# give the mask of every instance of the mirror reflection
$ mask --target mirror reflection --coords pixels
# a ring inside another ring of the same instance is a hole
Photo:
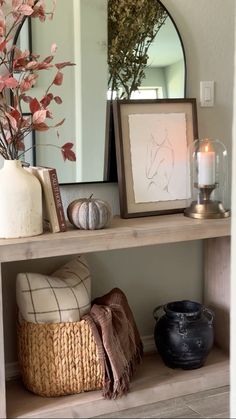
[[[134,0],[130,0],[125,3],[125,8],[123,2],[119,0],[108,0],[108,83],[110,94],[110,100],[118,97],[121,99],[156,99],[172,97],[178,97],[183,95],[184,71],[184,60],[182,46],[174,24],[163,5],[156,0],[142,0],[138,3]]]
[[[56,61],[72,61],[77,65],[64,70],[64,81],[60,89],[60,95],[64,102],[60,105],[55,104],[55,120],[66,119],[63,125],[59,128],[60,138],[52,130],[36,134],[36,164],[57,168],[59,183],[99,182],[108,181],[104,177],[105,134],[107,101],[114,92],[120,98],[125,90],[120,86],[113,88],[109,84],[108,48],[109,32],[109,13],[111,2],[117,3],[117,0],[72,0],[68,2],[58,0],[54,20],[41,23],[35,20],[32,21],[32,42],[33,52],[45,56],[50,55],[51,44],[56,43],[58,47]],[[158,0],[154,0],[157,7],[161,8],[164,18],[163,23],[149,44],[147,58],[143,70],[143,76],[132,91],[131,98],[176,98],[185,97],[185,58],[181,40],[174,22],[164,7]],[[59,152],[53,147],[46,147],[42,144],[58,144],[58,140],[62,145],[66,142],[73,142],[77,158],[77,162],[64,162]],[[48,83],[51,71],[44,73],[35,87],[35,94],[43,92]],[[126,5],[134,0],[126,0]],[[69,23],[65,24],[65,14]]]

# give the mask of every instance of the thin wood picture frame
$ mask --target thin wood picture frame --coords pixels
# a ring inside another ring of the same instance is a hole
[[[188,180],[187,167],[187,146],[198,137],[197,109],[195,97],[188,99],[167,99],[145,100],[115,100],[113,105],[118,179],[121,217],[127,218],[183,212],[187,201],[187,184]]]

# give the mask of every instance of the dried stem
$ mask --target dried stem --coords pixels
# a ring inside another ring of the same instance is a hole
[[[167,13],[163,6],[155,0],[118,0],[108,0],[108,55],[109,77],[109,88],[118,91],[122,87],[123,93],[121,94],[122,98],[130,98],[132,92],[138,89],[141,84],[144,77],[148,59],[148,50],[152,41],[164,23],[167,17]]]

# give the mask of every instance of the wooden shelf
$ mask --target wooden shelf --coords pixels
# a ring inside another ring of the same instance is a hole
[[[230,219],[222,219],[198,220],[186,217],[182,214],[175,214],[140,218],[122,219],[114,217],[110,226],[106,229],[89,231],[73,229],[63,233],[46,233],[35,237],[16,239],[0,239],[0,248],[1,262],[5,262],[57,256],[102,251],[135,247],[153,245],[219,237],[230,236]]]
[[[8,417],[33,417],[38,418],[45,417],[91,417],[104,414],[108,414],[120,410],[156,402],[218,387],[224,386],[229,384],[229,363],[228,358],[223,352],[218,349],[214,348],[210,354],[204,367],[195,370],[187,371],[179,369],[174,370],[166,367],[161,360],[156,352],[152,354],[145,355],[143,363],[139,366],[131,383],[131,388],[128,395],[112,401],[103,399],[100,391],[93,391],[76,395],[53,398],[45,398],[32,394],[25,389],[19,380],[11,381],[7,383],[7,413]]]
[[[181,214],[126,219],[114,218],[109,228],[101,230],[83,231],[72,228],[66,232],[53,234],[47,233],[35,237],[16,239],[0,239],[0,284],[4,279],[1,265],[6,262],[10,262],[48,257],[130,248],[188,241],[206,239],[204,266],[205,273],[204,284],[204,303],[212,308],[215,313],[215,342],[222,347],[227,347],[229,340],[229,316],[230,228],[230,219],[208,220],[197,220],[185,217]],[[104,400],[100,391],[50,399],[37,396],[27,391],[19,380],[7,382],[5,400],[5,374],[4,367],[0,368],[0,417],[6,417],[6,400],[7,402],[7,417],[46,417],[91,417],[171,398],[209,389],[229,385],[229,366],[228,357],[218,349],[214,349],[211,353],[205,366],[199,370],[186,371],[169,369],[163,364],[157,354],[146,356],[143,363],[138,369],[132,382],[130,394],[117,400]],[[4,366],[3,318],[1,314],[3,303],[3,299],[0,292],[0,364]]]

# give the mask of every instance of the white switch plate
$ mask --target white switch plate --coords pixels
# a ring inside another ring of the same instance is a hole
[[[201,81],[200,84],[200,106],[205,107],[213,107],[214,105],[214,81]]]

